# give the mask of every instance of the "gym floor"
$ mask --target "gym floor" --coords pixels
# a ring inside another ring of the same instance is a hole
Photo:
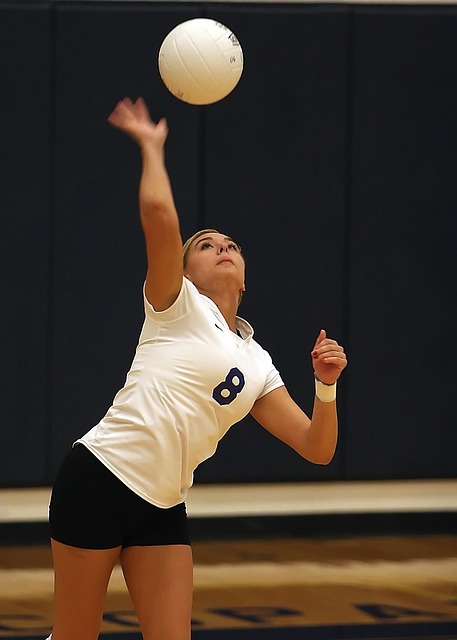
[[[268,485],[197,486],[192,489],[188,502],[195,563],[195,584],[193,618],[193,639],[200,640],[338,640],[390,638],[457,639],[457,480],[433,480],[427,481],[320,483]],[[52,562],[47,536],[46,520],[49,489],[12,489],[0,491],[0,638],[46,638],[52,622]],[[111,579],[101,631],[103,640],[139,640],[141,636],[120,569],[116,567]]]

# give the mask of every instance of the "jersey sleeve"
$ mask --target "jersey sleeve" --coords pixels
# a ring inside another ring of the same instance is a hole
[[[266,363],[267,371],[266,379],[265,384],[261,392],[258,397],[258,399],[264,396],[279,387],[284,386],[284,383],[281,377],[279,372],[276,368],[272,361],[272,359],[268,352],[264,351]]]
[[[182,285],[179,293],[175,301],[169,308],[162,311],[157,311],[147,299],[145,291],[145,285],[143,285],[143,296],[145,313],[146,317],[158,323],[163,322],[168,322],[180,319],[185,316],[194,305],[195,297],[199,294],[195,287],[187,278],[183,277]]]

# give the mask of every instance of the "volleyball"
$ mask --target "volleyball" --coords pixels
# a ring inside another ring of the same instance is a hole
[[[195,105],[205,105],[214,103],[226,97],[237,86],[243,71],[243,53],[238,39],[228,27],[212,19],[204,18],[196,18],[178,24],[164,39],[160,48],[158,58],[159,73],[167,89],[177,98],[184,102]]]

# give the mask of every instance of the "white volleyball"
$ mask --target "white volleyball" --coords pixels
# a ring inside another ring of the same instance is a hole
[[[197,105],[211,104],[224,98],[233,90],[240,80],[243,70],[243,53],[238,39],[228,27],[212,19],[204,18],[195,18],[179,24],[166,36],[159,50],[158,63],[160,76],[168,90],[177,98],[187,103]]]

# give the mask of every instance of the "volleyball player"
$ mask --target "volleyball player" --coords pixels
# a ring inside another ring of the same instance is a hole
[[[142,166],[139,189],[140,217],[145,239],[148,266],[144,287],[145,319],[134,358],[125,382],[103,419],[76,442],[63,462],[55,481],[50,506],[51,539],[55,577],[53,640],[96,640],[99,633],[107,587],[115,563],[120,562],[145,640],[190,640],[192,589],[192,555],[187,524],[185,501],[196,466],[213,454],[220,439],[234,423],[250,413],[261,425],[312,463],[327,464],[333,457],[337,441],[336,382],[347,363],[343,348],[321,329],[311,352],[316,391],[311,420],[290,396],[268,353],[254,340],[252,327],[237,314],[245,283],[245,259],[235,239],[214,229],[201,230],[186,242],[183,249],[179,221],[164,160],[164,148],[168,131],[165,119],[153,123],[143,100],[122,100],[109,117],[109,123],[134,139],[141,150]]]

